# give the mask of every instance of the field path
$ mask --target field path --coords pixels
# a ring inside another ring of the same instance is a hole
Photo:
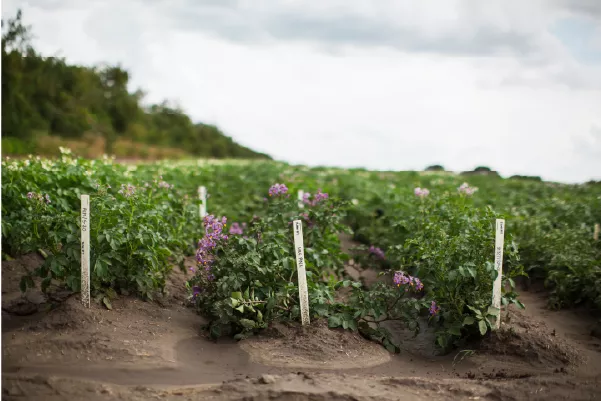
[[[502,341],[491,339],[471,346],[475,354],[460,360],[455,353],[445,356],[433,355],[432,333],[426,329],[416,338],[412,338],[399,327],[395,332],[402,343],[403,353],[393,355],[349,332],[333,331],[317,324],[308,331],[295,328],[281,328],[285,341],[265,336],[240,342],[226,339],[215,342],[208,339],[201,330],[203,319],[185,305],[184,273],[174,272],[169,283],[170,295],[159,305],[124,296],[114,302],[112,312],[95,305],[87,310],[80,305],[76,296],[67,296],[48,312],[49,307],[54,301],[32,290],[22,297],[18,292],[18,277],[24,269],[30,269],[41,260],[33,254],[17,260],[2,263],[3,314],[2,340],[3,344],[2,369],[3,400],[147,400],[151,399],[264,400],[409,400],[510,399],[549,400],[553,399],[590,400],[601,396],[601,340],[590,335],[593,321],[580,311],[553,312],[545,309],[545,293],[526,292],[522,295],[527,311],[511,311]],[[246,351],[259,344],[265,356],[260,363]],[[369,367],[360,367],[367,351],[373,357]]]

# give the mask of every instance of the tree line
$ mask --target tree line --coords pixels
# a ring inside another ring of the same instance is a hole
[[[269,158],[269,156],[254,151],[237,143],[213,125],[193,122],[180,108],[171,106],[167,102],[146,106],[141,105],[144,94],[141,90],[129,92],[130,73],[120,66],[105,65],[92,67],[68,64],[63,58],[41,56],[32,46],[31,27],[23,24],[20,9],[14,18],[2,22],[2,131],[3,153],[33,153],[41,148],[42,138],[55,137],[68,142],[101,140],[105,153],[112,154],[120,143],[145,144],[160,148],[178,149],[177,154],[219,158]]]

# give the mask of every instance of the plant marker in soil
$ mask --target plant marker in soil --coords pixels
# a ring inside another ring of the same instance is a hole
[[[203,220],[207,213],[207,207],[206,202],[207,194],[206,187],[202,186],[201,185],[198,189],[198,193],[200,202],[199,209],[199,213],[201,220],[202,218]]]
[[[493,284],[493,307],[498,309],[499,311],[496,317],[495,328],[500,329],[500,321],[501,315],[500,311],[501,307],[502,273],[503,252],[504,244],[505,219],[497,219],[496,222],[495,254],[495,269],[497,270],[498,274]]]
[[[300,209],[304,208],[303,197],[304,199],[304,192],[303,190],[299,190],[298,193],[298,205]]]
[[[89,195],[81,195],[81,299],[84,306],[90,308],[90,237],[89,233],[90,229],[90,208]]]
[[[302,224],[301,220],[296,220],[293,222],[294,242],[298,277],[300,306],[302,326],[310,324],[309,306],[308,299],[308,290],[307,286],[305,265],[304,252],[303,237]]]
[[[596,223],[594,226],[594,233],[593,237],[594,241],[598,241],[599,240],[599,236],[601,229],[601,227],[599,223]]]

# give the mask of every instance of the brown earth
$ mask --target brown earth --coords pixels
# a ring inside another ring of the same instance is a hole
[[[253,362],[269,366],[300,368],[317,368],[327,370],[335,370],[357,368],[364,368],[379,365],[390,361],[390,353],[381,346],[375,343],[367,341],[358,334],[343,329],[329,329],[326,320],[322,319],[314,322],[307,328],[300,325],[276,324],[265,333],[242,342],[240,347],[247,352]]]
[[[132,297],[123,296],[113,302],[113,311],[95,304],[89,309],[82,307],[77,296],[53,288],[49,296],[30,290],[22,296],[18,289],[20,274],[42,262],[37,255],[29,255],[2,263],[2,400],[205,400],[487,400],[601,400],[601,340],[590,335],[594,322],[580,311],[569,310],[556,312],[545,309],[544,293],[524,292],[521,297],[528,308],[524,311],[511,310],[501,330],[480,342],[445,356],[434,355],[432,330],[426,328],[415,338],[400,327],[390,326],[402,346],[401,354],[387,354],[382,348],[348,331],[330,330],[319,320],[307,328],[279,325],[259,336],[239,342],[228,339],[210,341],[201,329],[205,321],[186,305],[185,273],[173,271],[168,287],[170,294],[159,303],[144,302]]]

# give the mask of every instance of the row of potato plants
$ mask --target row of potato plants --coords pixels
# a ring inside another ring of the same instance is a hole
[[[304,219],[308,278],[312,313],[327,318],[331,326],[362,330],[364,334],[394,348],[380,322],[389,319],[398,319],[417,331],[421,314],[437,327],[437,344],[445,349],[465,338],[486,333],[497,310],[489,309],[495,272],[493,268],[494,220],[499,217],[507,218],[504,304],[517,303],[514,278],[523,274],[523,265],[531,276],[542,275],[552,290],[552,304],[562,306],[587,302],[600,305],[599,245],[592,240],[592,224],[599,219],[599,185],[570,186],[507,180],[490,177],[471,177],[467,186],[460,177],[445,174],[389,173],[294,166],[273,162],[191,162],[121,165],[108,158],[91,162],[73,157],[66,150],[60,160],[29,159],[18,161],[3,160],[2,247],[13,255],[43,249],[49,254],[43,266],[35,272],[47,287],[53,279],[77,292],[79,288],[79,194],[89,193],[92,200],[92,291],[109,306],[113,292],[135,291],[147,298],[161,293],[171,266],[193,252],[202,233],[218,231],[217,238],[206,259],[211,269],[201,264],[188,284],[198,309],[210,317],[212,335],[229,333],[245,336],[275,320],[298,318],[298,297],[290,222],[296,218]],[[346,230],[350,224],[356,239],[366,244],[363,263],[378,265],[394,285],[380,283],[366,291],[360,284],[342,279],[341,267],[348,256],[341,253],[337,233]],[[212,217],[201,226],[195,195],[198,184],[207,186]],[[316,195],[299,211],[295,194],[299,188]],[[287,182],[286,194],[276,193],[281,186],[266,192],[272,182]],[[350,294],[343,303],[336,295],[339,287],[350,287]],[[233,224],[219,228],[224,221],[214,216],[227,216]],[[25,276],[23,286],[33,285],[33,276]],[[319,187],[331,196],[318,195]]]

